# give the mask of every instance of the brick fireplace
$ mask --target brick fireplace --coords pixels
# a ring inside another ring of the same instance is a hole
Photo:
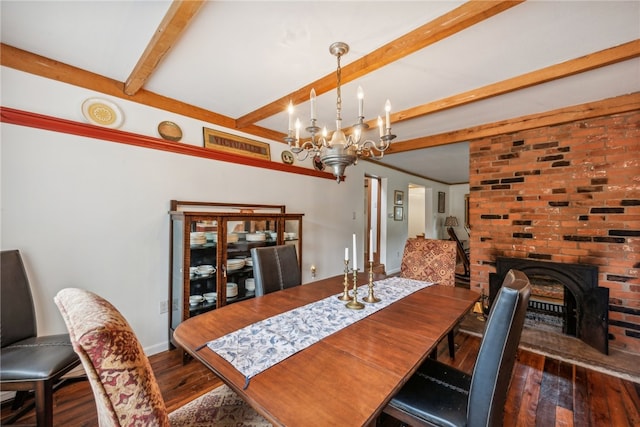
[[[598,267],[598,285],[609,289],[608,313],[609,317],[609,346],[640,355],[640,111],[538,128],[472,141],[470,145],[470,162],[471,286],[489,292],[489,275],[496,272],[497,257],[519,258],[547,262],[590,265]]]

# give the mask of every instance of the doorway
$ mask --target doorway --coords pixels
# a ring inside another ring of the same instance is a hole
[[[420,185],[413,184],[409,184],[408,189],[408,212],[407,216],[408,222],[408,237],[425,236],[426,227],[425,220],[425,187]]]
[[[365,247],[365,265],[368,266],[369,259],[373,261],[373,268],[374,272],[385,273],[384,266],[380,261],[380,247],[381,223],[381,214],[382,184],[381,179],[377,177],[366,175],[364,180],[365,206],[366,217],[364,237]]]

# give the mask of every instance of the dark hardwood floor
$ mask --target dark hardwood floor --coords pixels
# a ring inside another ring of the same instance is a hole
[[[620,427],[640,425],[640,384],[627,381],[526,351],[520,351],[514,373],[505,412],[505,426],[613,426]],[[168,351],[152,356],[150,359],[168,408],[171,411],[201,394],[218,386],[221,381],[207,369],[194,360],[183,366],[180,351]],[[67,385],[54,393],[54,418],[56,426],[97,426],[96,410],[90,386],[85,380]],[[456,337],[457,350],[455,362],[449,359],[446,339],[440,345],[438,359],[471,373],[479,347],[480,339],[460,333]],[[18,424],[35,424],[35,418],[32,411],[16,422]],[[393,427],[399,425],[394,419],[384,418],[381,423],[383,427]],[[2,420],[10,413],[10,408],[2,406]]]

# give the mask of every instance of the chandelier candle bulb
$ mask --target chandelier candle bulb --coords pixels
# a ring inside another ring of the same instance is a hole
[[[390,129],[390,117],[391,105],[389,100],[387,98],[387,100],[385,104],[386,124],[386,127],[389,132]]]
[[[380,116],[378,116],[378,123],[379,131],[379,135],[381,138],[384,134],[383,126],[383,122]]]
[[[363,110],[363,101],[364,95],[363,90],[361,86],[358,86],[357,92],[358,102],[358,116],[360,117],[364,117]]]
[[[291,100],[288,107],[288,116],[289,120],[288,129],[289,131],[293,131],[293,116],[294,108]]]
[[[315,89],[312,89],[310,93],[310,101],[311,117],[310,117],[312,121],[316,119],[316,94]]]
[[[301,125],[300,119],[296,118],[295,127],[295,134],[296,146],[298,145],[299,141],[299,137]]]

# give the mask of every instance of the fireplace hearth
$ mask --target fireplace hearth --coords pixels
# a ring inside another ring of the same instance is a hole
[[[590,265],[548,262],[526,259],[498,257],[496,261],[496,273],[490,274],[489,303],[494,300],[507,272],[511,269],[520,270],[528,276],[532,286],[532,290],[527,317],[527,327],[574,336],[603,353],[608,355],[608,311],[609,289],[598,286],[598,267]]]

